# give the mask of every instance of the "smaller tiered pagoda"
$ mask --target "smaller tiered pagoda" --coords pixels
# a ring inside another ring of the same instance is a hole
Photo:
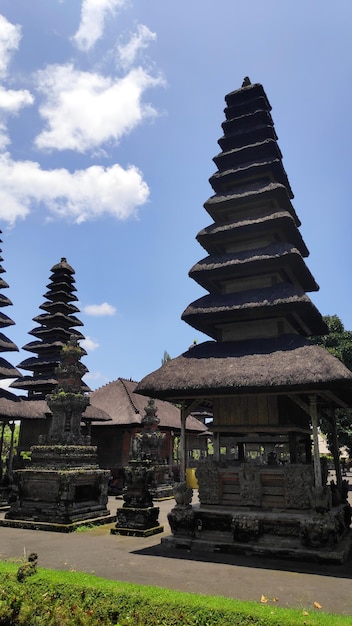
[[[19,377],[11,384],[12,388],[28,391],[28,399],[39,400],[45,400],[46,396],[54,390],[57,384],[57,378],[56,369],[61,362],[62,348],[73,336],[78,341],[85,338],[75,327],[82,327],[83,323],[74,315],[80,311],[75,304],[77,300],[74,274],[74,270],[63,256],[60,261],[51,268],[50,282],[47,286],[48,291],[43,295],[46,299],[40,308],[45,312],[32,318],[38,325],[28,333],[36,337],[35,341],[30,342],[23,346],[23,350],[28,351],[37,355],[23,360],[17,367],[33,373]],[[82,380],[82,391],[90,391]],[[87,354],[82,348],[82,355]]]

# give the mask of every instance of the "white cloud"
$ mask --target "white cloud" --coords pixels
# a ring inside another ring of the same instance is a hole
[[[75,69],[71,63],[66,65],[53,65],[38,73],[38,88],[46,96],[46,103],[40,107],[40,114],[47,122],[47,128],[36,137],[35,142],[38,148],[63,150],[68,149],[84,152],[95,148],[108,141],[117,141],[125,134],[129,132],[146,118],[156,116],[156,112],[152,107],[141,102],[142,95],[147,88],[164,84],[160,77],[153,77],[141,68],[136,68],[120,79],[103,76],[99,74],[80,71]]]
[[[115,314],[116,310],[116,308],[106,302],[103,303],[98,305],[93,304],[93,305],[86,305],[83,310],[87,315],[94,316],[111,316]]]
[[[89,352],[93,351],[99,347],[99,343],[96,342],[88,336],[86,338],[81,341],[80,342],[81,347],[87,351],[88,352]]]
[[[147,26],[143,25],[138,25],[137,29],[137,33],[133,34],[130,40],[127,44],[123,45],[118,45],[117,48],[118,57],[120,62],[123,67],[130,67],[135,61],[140,50],[147,48],[150,41],[156,40],[156,34],[149,30]]]
[[[0,77],[6,76],[9,62],[12,52],[13,51],[18,49],[19,43],[21,36],[21,30],[20,26],[11,23],[2,15],[0,15]]]
[[[7,73],[8,65],[12,52],[18,48],[21,36],[20,27],[16,25],[11,24],[4,16],[0,15],[0,78],[5,80]],[[17,90],[7,89],[0,84],[0,113],[3,118],[8,114],[16,114],[24,106],[33,104],[34,98],[27,89]],[[5,146],[10,143],[4,123],[0,120],[0,149],[4,149]]]
[[[0,110],[14,114],[15,114],[24,106],[33,104],[34,99],[30,92],[26,90],[6,90],[0,86]]]
[[[76,33],[73,37],[73,41],[80,50],[85,51],[90,50],[101,37],[103,33],[105,20],[109,14],[114,14],[118,8],[122,7],[127,4],[127,0],[83,0],[81,12],[81,19],[79,27]]]
[[[117,164],[108,167],[94,166],[71,173],[66,169],[43,170],[38,163],[30,161],[13,161],[7,153],[0,156],[0,218],[13,225],[18,218],[25,218],[30,211],[32,203],[44,203],[52,215],[80,223],[106,215],[122,220],[136,214],[136,208],[148,201],[149,189],[138,169],[134,165],[125,170]]]

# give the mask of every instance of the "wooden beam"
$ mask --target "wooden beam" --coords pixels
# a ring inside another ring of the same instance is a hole
[[[299,397],[299,396],[291,394],[288,394],[289,399],[296,404],[310,416],[311,415],[310,410],[310,406]]]

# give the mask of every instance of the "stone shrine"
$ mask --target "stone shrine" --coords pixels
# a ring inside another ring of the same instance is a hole
[[[7,513],[3,524],[24,527],[63,531],[69,531],[83,523],[88,524],[107,523],[116,520],[107,509],[109,471],[98,469],[96,447],[90,445],[90,437],[82,435],[81,430],[82,415],[89,403],[89,398],[82,390],[81,376],[87,371],[80,361],[83,352],[78,343],[76,337],[72,338],[62,349],[61,362],[56,370],[58,383],[56,389],[45,398],[50,410],[48,435],[42,438],[41,445],[31,446],[31,461],[28,467],[14,472],[14,488],[16,499]]]
[[[111,530],[112,534],[143,536],[149,536],[163,531],[163,527],[159,525],[158,520],[160,508],[153,505],[153,498],[158,492],[157,478],[160,479],[160,449],[164,436],[158,429],[160,420],[156,415],[157,409],[154,404],[154,400],[150,399],[145,410],[146,414],[142,419],[143,430],[135,435],[132,444],[132,454],[130,462],[125,468],[126,485],[123,494],[124,506],[117,509],[117,523],[115,528]]]
[[[282,161],[268,99],[261,84],[252,84],[246,77],[241,88],[227,94],[222,136],[219,141],[221,151],[214,159],[218,171],[209,179],[215,194],[203,205],[214,222],[199,232],[197,239],[208,254],[190,270],[190,274],[208,293],[188,306],[181,317],[188,324],[209,336],[212,340],[197,344],[143,379],[135,390],[140,394],[181,404],[183,420],[200,403],[213,414],[214,455],[198,462],[199,504],[192,504],[187,488],[178,494],[178,501],[169,518],[173,535],[162,540],[165,546],[212,551],[255,553],[265,555],[342,562],[351,548],[351,510],[347,500],[348,485],[342,479],[337,446],[335,409],[352,406],[352,372],[328,352],[310,341],[308,337],[328,334],[326,323],[306,293],[319,289],[304,260],[309,253],[299,231],[300,221],[291,202],[293,195]],[[319,456],[318,429],[320,413],[329,420],[334,434],[334,466],[337,478],[329,484],[327,471]]]

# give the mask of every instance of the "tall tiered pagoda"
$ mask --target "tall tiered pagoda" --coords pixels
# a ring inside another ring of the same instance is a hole
[[[1,357],[0,360],[0,380],[16,378],[19,376],[19,371],[5,359]],[[15,344],[2,333],[0,333],[0,353],[18,351],[17,345]],[[2,290],[9,287],[8,283],[0,276],[0,308],[6,307],[12,305],[12,301],[2,293]],[[1,311],[0,314],[0,328],[5,328],[9,326],[14,325],[14,321],[7,315]],[[1,275],[6,271],[1,264],[3,260],[2,256],[0,256],[0,273]],[[2,251],[0,248],[0,254]],[[1,238],[0,243],[2,243]],[[1,230],[0,234],[2,234]]]
[[[7,490],[4,484],[8,482],[9,476],[12,472],[12,462],[15,420],[18,416],[17,412],[18,406],[17,399],[15,395],[0,387],[0,502],[2,502],[4,495]],[[20,375],[19,371],[4,358],[0,357],[0,381],[15,379]],[[11,430],[10,453],[8,461],[8,466],[5,474],[5,469],[2,465],[2,454],[3,450],[4,432],[7,425]],[[18,346],[0,331],[0,353],[18,351]],[[0,278],[0,309],[12,305],[12,301],[2,293],[2,290],[9,287],[8,283],[1,277]],[[0,328],[3,329],[14,324],[13,320],[7,315],[1,311],[0,314]],[[0,255],[0,275],[6,271],[1,264],[4,260]]]
[[[39,325],[28,333],[37,339],[23,346],[24,350],[34,353],[38,356],[28,358],[18,364],[19,368],[32,372],[32,376],[22,376],[12,383],[11,387],[28,391],[28,399],[42,400],[54,390],[57,384],[57,376],[55,372],[61,361],[61,350],[73,336],[78,340],[84,339],[83,335],[75,328],[84,324],[74,315],[80,310],[72,303],[77,301],[74,275],[75,271],[68,263],[65,257],[59,262],[51,268],[50,282],[47,286],[48,291],[44,295],[45,301],[39,308],[45,312],[32,319]],[[90,391],[83,382],[82,391]]]
[[[142,380],[135,391],[151,397],[182,403],[184,416],[202,401],[213,408],[214,457],[200,462],[197,471],[200,504],[191,507],[186,496],[184,507],[179,503],[171,517],[173,534],[171,544],[220,550],[254,552],[343,561],[350,547],[350,508],[347,502],[347,488],[342,479],[335,447],[336,484],[327,485],[327,472],[320,462],[317,430],[320,411],[324,411],[335,430],[334,409],[352,405],[352,372],[325,350],[310,343],[308,336],[326,334],[328,330],[320,313],[306,294],[319,289],[305,262],[308,252],[299,231],[300,223],[291,202],[293,196],[284,167],[271,114],[271,107],[261,84],[252,84],[246,77],[241,88],[227,95],[222,137],[219,141],[221,151],[214,159],[218,171],[209,179],[215,194],[203,205],[214,222],[198,234],[197,239],[208,255],[193,266],[189,275],[209,292],[188,306],[181,318],[212,339],[194,346]]]

